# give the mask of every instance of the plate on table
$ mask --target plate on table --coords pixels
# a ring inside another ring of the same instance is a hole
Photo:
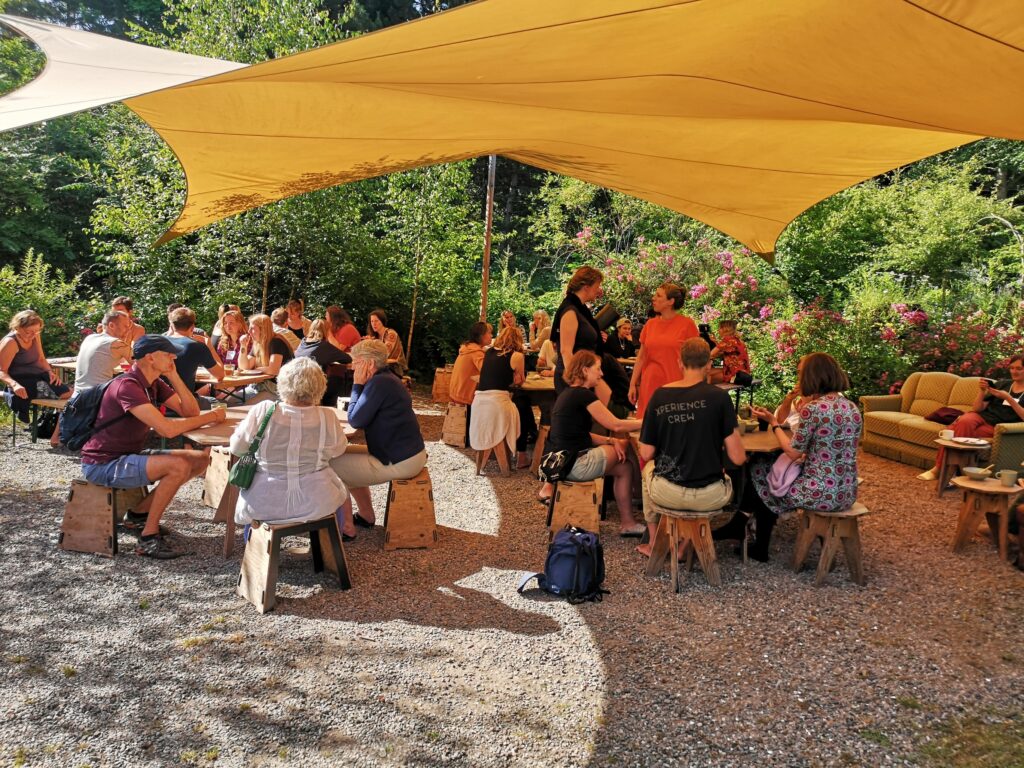
[[[989,445],[989,441],[980,438],[968,437],[952,437],[952,442],[973,446],[985,446]]]

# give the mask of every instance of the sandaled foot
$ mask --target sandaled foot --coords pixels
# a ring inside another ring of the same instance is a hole
[[[623,538],[641,538],[646,530],[646,526],[642,524],[636,524],[620,528],[619,536]]]
[[[937,479],[937,474],[934,469],[930,469],[918,475],[917,478],[921,480],[928,481],[932,481]]]
[[[364,518],[357,512],[353,514],[353,521],[356,526],[366,528],[375,528],[375,521],[369,521]]]

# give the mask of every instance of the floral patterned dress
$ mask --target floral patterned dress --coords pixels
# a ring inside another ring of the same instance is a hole
[[[802,406],[800,413],[800,423],[792,437],[792,447],[807,454],[802,471],[783,498],[772,496],[769,490],[767,478],[773,462],[766,460],[753,463],[750,469],[750,478],[758,494],[768,508],[777,514],[799,508],[825,512],[835,512],[850,508],[857,499],[857,454],[861,430],[862,417],[854,404],[838,393],[832,393]]]

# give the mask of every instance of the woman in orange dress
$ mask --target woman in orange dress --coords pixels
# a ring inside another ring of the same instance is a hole
[[[700,336],[698,328],[692,319],[677,312],[683,306],[684,294],[680,287],[671,283],[665,283],[658,288],[652,299],[652,307],[656,315],[646,322],[640,336],[640,346],[629,387],[629,401],[637,405],[637,417],[642,419],[648,400],[659,387],[682,378],[682,371],[680,367],[680,350],[684,340]]]

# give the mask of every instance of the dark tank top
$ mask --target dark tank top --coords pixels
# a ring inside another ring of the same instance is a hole
[[[492,347],[485,352],[484,360],[481,367],[477,391],[500,390],[508,391],[512,388],[514,374],[511,364],[511,353],[507,355],[501,355]]]

